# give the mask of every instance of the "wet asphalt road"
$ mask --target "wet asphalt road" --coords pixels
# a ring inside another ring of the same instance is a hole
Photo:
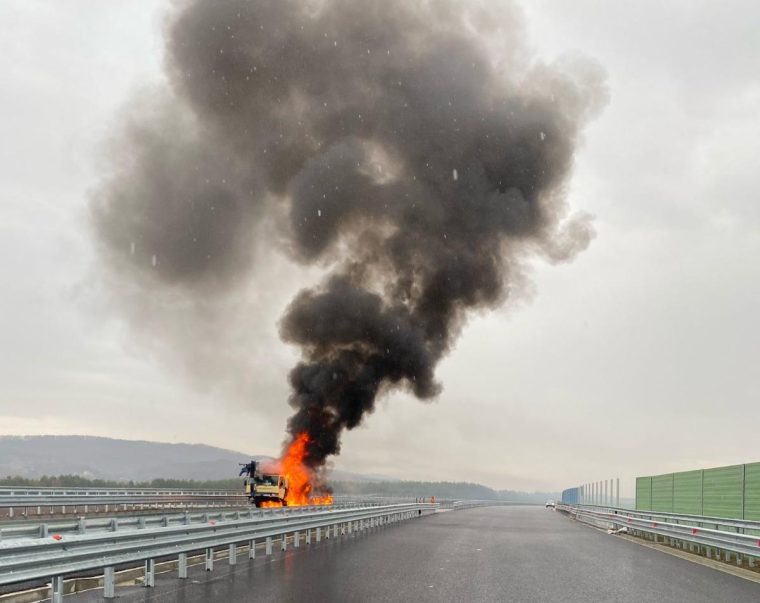
[[[121,602],[201,603],[210,602],[420,602],[531,602],[702,603],[723,601],[740,602],[760,601],[760,585],[598,531],[572,521],[555,512],[538,507],[497,507],[442,513],[392,526],[281,552],[266,559],[259,550],[253,563],[241,554],[234,569],[219,560],[212,573],[191,567],[189,580],[177,580],[176,573],[158,574],[155,588],[117,587],[117,596]],[[72,603],[102,601],[102,590],[64,598]]]

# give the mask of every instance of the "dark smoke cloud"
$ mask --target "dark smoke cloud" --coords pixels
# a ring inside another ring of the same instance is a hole
[[[379,395],[395,387],[409,388],[419,399],[432,399],[442,388],[435,378],[435,365],[450,349],[469,310],[496,307],[509,296],[522,256],[537,251],[555,261],[567,260],[586,247],[593,233],[585,217],[568,218],[563,197],[581,127],[604,99],[603,77],[587,64],[546,65],[529,61],[518,14],[510,6],[448,0],[375,2],[359,0],[200,0],[180,5],[167,30],[167,66],[172,94],[142,102],[132,111],[115,153],[114,171],[94,202],[95,228],[115,274],[148,290],[179,287],[187,298],[228,295],[248,279],[254,260],[252,248],[261,237],[286,249],[297,262],[324,264],[329,272],[321,286],[297,294],[280,323],[282,338],[301,347],[304,359],[290,372],[292,416],[287,427],[292,435],[306,431],[311,438],[307,461],[315,467],[339,452],[341,431],[358,426]],[[280,228],[261,228],[262,220]]]

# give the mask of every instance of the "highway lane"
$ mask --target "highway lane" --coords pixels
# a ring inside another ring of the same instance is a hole
[[[538,602],[555,601],[570,602],[665,603],[730,601],[739,603],[760,600],[760,585],[604,533],[572,521],[555,512],[538,507],[495,507],[444,513],[364,533],[294,549],[266,558],[260,555],[252,564],[243,554],[234,568],[219,560],[213,573],[192,567],[189,580],[179,581],[174,572],[156,576],[156,588],[117,587],[117,596],[123,602],[144,601],[187,603],[255,601],[276,603],[308,601],[313,602]],[[65,598],[72,603],[102,601],[102,591]]]

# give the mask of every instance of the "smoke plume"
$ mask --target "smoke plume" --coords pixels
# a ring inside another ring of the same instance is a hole
[[[252,249],[263,241],[299,262],[325,267],[323,283],[296,294],[280,322],[281,338],[300,347],[303,359],[290,373],[292,415],[287,426],[290,434],[309,433],[306,463],[315,468],[340,450],[341,433],[360,424],[379,396],[395,388],[406,388],[421,400],[435,397],[442,389],[435,376],[436,364],[451,348],[469,311],[497,307],[509,297],[523,257],[536,252],[554,261],[568,260],[587,246],[593,233],[585,216],[568,217],[564,196],[581,128],[604,100],[603,76],[590,64],[568,61],[551,65],[535,62],[526,49],[520,15],[510,4],[440,0],[375,2],[368,0],[198,0],[179,4],[167,25],[165,60],[170,89],[149,94],[131,107],[113,151],[112,170],[93,201],[94,225],[116,287],[174,291],[183,304],[231,295],[248,279],[257,259]],[[221,320],[219,328],[238,328]]]

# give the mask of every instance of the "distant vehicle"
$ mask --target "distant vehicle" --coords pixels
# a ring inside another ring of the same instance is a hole
[[[546,501],[545,506],[547,508],[556,508],[556,504],[555,501],[550,499]]]
[[[287,476],[271,473],[262,472],[255,461],[251,461],[251,463],[243,466],[240,475],[245,475],[245,492],[256,507],[267,506],[287,506],[288,480]]]

